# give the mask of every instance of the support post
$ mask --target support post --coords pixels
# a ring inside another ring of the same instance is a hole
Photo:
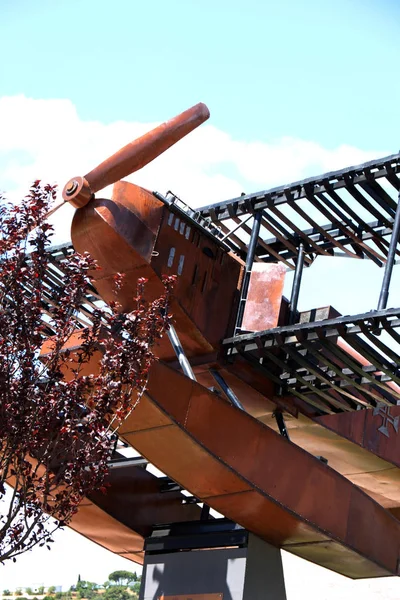
[[[400,232],[400,194],[399,192],[398,203],[396,210],[392,233],[389,246],[387,260],[385,267],[384,275],[378,304],[378,310],[384,310],[387,306],[391,279],[395,258],[396,248]]]
[[[254,219],[247,253],[245,270],[241,289],[241,293],[235,329],[235,335],[240,332],[243,319],[244,312],[249,286],[252,268],[253,266],[260,228],[262,217],[262,211],[258,211],[254,213]]]
[[[301,283],[304,264],[305,252],[304,244],[300,242],[299,248],[294,277],[291,295],[289,308],[290,308],[289,320],[289,324],[294,324],[296,319],[298,302],[300,287]]]
[[[278,427],[280,434],[281,435],[287,439],[290,440],[290,438],[287,430],[285,421],[282,412],[278,409],[274,411],[273,416],[275,417]]]
[[[197,381],[193,371],[188,359],[185,354],[174,326],[170,323],[167,333],[172,346],[175,352],[183,372],[187,376],[192,380]]]
[[[160,598],[167,600],[189,600],[196,598],[207,600],[286,600],[286,596],[281,551],[226,519],[210,519],[195,522],[171,524],[155,527],[151,536],[145,540],[145,555],[139,600],[152,600]]]
[[[214,369],[210,369],[210,372],[229,400],[233,405],[241,410],[245,410],[242,404],[236,395],[226,382],[218,370]]]

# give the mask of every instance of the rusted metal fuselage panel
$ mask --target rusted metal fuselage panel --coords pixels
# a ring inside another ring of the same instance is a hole
[[[201,333],[214,348],[218,348],[227,331],[229,331],[238,295],[238,288],[241,270],[241,265],[216,242],[184,219],[182,215],[173,214],[166,206],[164,216],[156,243],[151,265],[159,276],[166,274],[178,274],[174,292],[175,297]]]
[[[133,311],[138,277],[148,278],[146,293],[149,299],[159,297],[164,290],[161,280],[161,274],[177,274],[177,281],[171,306],[175,327],[188,356],[211,354],[227,331],[240,275],[240,265],[214,242],[194,227],[179,218],[179,226],[175,225],[177,217],[161,202],[144,189],[126,182],[118,182],[114,187],[112,200],[96,199],[76,212],[72,226],[72,239],[75,249],[80,252],[89,252],[101,268],[93,273],[94,284],[105,302],[118,299],[124,312]],[[162,341],[155,352],[166,361],[174,358],[174,353],[168,341]],[[126,275],[123,288],[114,296],[114,275],[120,272]]]
[[[225,400],[163,364],[157,362],[152,368],[148,390],[137,408],[122,425],[120,435],[149,460],[200,499],[272,544],[326,567],[353,578],[397,575],[400,539],[400,523],[361,490],[330,468],[255,419],[228,404]]]

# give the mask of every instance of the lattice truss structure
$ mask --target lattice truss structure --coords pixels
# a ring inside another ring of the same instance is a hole
[[[245,334],[238,327],[234,337],[224,341],[225,356],[232,362],[239,354],[259,369],[274,382],[280,394],[294,397],[297,403],[319,414],[353,410],[364,407],[377,407],[380,403],[395,404],[400,401],[400,336],[397,330],[400,325],[400,310],[385,310],[391,269],[400,254],[399,243],[400,215],[397,198],[400,188],[400,153],[385,158],[269,190],[247,195],[200,209],[202,219],[208,219],[223,232],[225,242],[246,261],[247,274],[251,271],[252,261],[282,262],[290,269],[308,267],[317,256],[344,256],[361,259],[370,259],[380,267],[386,266],[379,309],[366,314],[284,326],[268,331]]]
[[[56,299],[59,295],[60,291],[65,285],[65,273],[63,265],[74,252],[73,247],[71,243],[67,243],[49,248],[49,253],[51,256],[43,282],[42,309],[43,320],[46,326],[43,331],[44,337],[49,337],[55,334],[52,324],[52,311],[55,305]],[[89,286],[77,312],[71,315],[71,319],[78,330],[92,325],[92,314],[96,307],[104,303],[94,287]],[[29,297],[31,293],[28,282],[25,285],[25,293]]]
[[[228,360],[234,360],[236,356],[242,356],[275,383],[280,394],[291,395],[321,415],[378,406],[381,402],[390,405],[400,403],[400,309],[390,309],[363,314],[276,328],[267,331],[233,337],[224,341],[224,347]]]
[[[397,195],[400,189],[400,153],[381,159],[268,190],[255,193],[201,208],[200,212],[202,219],[208,219],[223,232],[225,239],[238,254],[245,258],[247,251],[246,235],[251,236],[251,216],[258,211],[263,212],[255,259],[269,262],[282,261],[288,268],[294,269],[298,255],[300,242],[304,242],[306,253],[305,265],[309,265],[315,256],[346,256],[354,258],[369,258],[381,267],[386,261],[397,204]]]

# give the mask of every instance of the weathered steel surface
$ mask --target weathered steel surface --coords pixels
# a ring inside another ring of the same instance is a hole
[[[178,299],[183,311],[190,316],[192,322],[191,333],[195,336],[193,324],[214,349],[219,348],[220,342],[226,331],[232,331],[232,318],[235,312],[235,302],[238,298],[238,289],[241,270],[240,264],[225,251],[218,243],[207,236],[197,228],[186,221],[181,216],[166,209],[162,221],[151,261],[151,266],[159,277],[165,274],[177,274],[174,296]],[[185,332],[178,331],[181,340]],[[188,340],[183,344],[186,350]]]
[[[126,526],[93,503],[87,500],[81,503],[78,511],[69,525],[73,530],[103,547],[123,557],[138,563],[142,563],[144,558],[143,545],[143,538],[133,530]]]
[[[144,537],[150,535],[154,522],[176,522],[200,519],[201,508],[195,504],[182,504],[182,494],[175,492],[162,493],[160,489],[161,484],[159,479],[141,467],[127,466],[116,469],[111,469],[106,483],[110,485],[106,494],[99,492],[84,500],[80,505],[69,526],[77,532],[107,549],[123,557],[142,564],[144,557]]]
[[[155,523],[171,523],[196,520],[200,519],[201,509],[196,503],[183,503],[184,497],[179,490],[164,492],[162,490],[163,479],[155,476],[142,467],[130,465],[125,466],[111,467],[106,482],[109,486],[106,494],[96,492],[90,496],[90,500],[109,515],[144,538],[150,535]]]
[[[282,263],[274,264],[258,263],[254,263],[251,273],[250,282],[246,303],[242,325],[242,329],[249,331],[260,331],[276,327],[278,322],[281,306],[286,269]]]
[[[88,173],[85,177],[94,193],[142,168],[208,119],[210,114],[206,104],[199,103],[159,126],[130,143]]]
[[[358,422],[352,434],[343,435],[343,431],[336,431],[335,423],[340,415],[346,421],[345,414],[326,416],[312,420],[300,414],[296,419],[285,413],[285,422],[291,441],[299,446],[314,456],[322,456],[333,469],[357,485],[384,507],[392,509],[400,507],[400,471],[397,465],[357,443],[357,437],[363,435]],[[269,426],[278,430],[275,420],[269,413],[259,418]],[[375,432],[382,424],[383,418],[376,415]],[[366,410],[348,414],[360,415],[364,412],[368,416],[372,411]]]
[[[96,192],[122,179],[146,165],[196,128],[209,118],[208,108],[203,103],[199,103],[175,117],[164,123],[125,146],[92,170],[83,177],[75,177],[66,184],[63,190],[63,198],[77,208],[85,206]]]
[[[188,356],[210,354],[228,329],[240,274],[240,265],[214,242],[209,240],[204,234],[175,217],[162,203],[146,190],[126,182],[118,182],[114,187],[112,200],[96,199],[76,212],[72,225],[72,239],[76,250],[89,252],[98,262],[102,269],[93,273],[94,284],[105,302],[114,299],[114,275],[119,272],[126,273],[125,282],[117,297],[124,311],[132,311],[138,277],[147,277],[146,293],[149,298],[156,298],[164,292],[160,277],[162,273],[177,274],[177,282],[171,308],[178,334]],[[156,354],[166,359],[174,359],[174,353],[167,340],[162,340]],[[168,225],[170,214],[174,219]]]
[[[316,422],[335,432],[381,458],[391,464],[400,467],[400,436],[399,432],[400,410],[400,406],[392,406],[380,405],[376,409],[359,411],[319,417],[315,419]],[[400,485],[399,487],[399,506],[400,504]]]
[[[358,488],[327,466],[258,421],[232,407],[223,399],[161,363],[157,363],[152,370],[148,391],[137,408],[121,427],[120,434],[144,456],[200,499],[271,543],[327,567],[354,578],[396,574],[400,548],[400,523]],[[223,423],[224,436],[219,426]]]

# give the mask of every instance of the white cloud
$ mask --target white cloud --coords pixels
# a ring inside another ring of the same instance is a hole
[[[243,191],[252,192],[373,158],[378,154],[343,145],[330,151],[314,142],[292,138],[284,138],[270,142],[256,141],[241,141],[209,124],[205,124],[142,170],[132,175],[129,179],[149,189],[164,192],[171,189],[191,206],[195,207],[237,196]],[[25,193],[31,181],[38,178],[51,183],[57,182],[61,188],[70,177],[87,172],[119,148],[152,128],[156,124],[148,123],[115,121],[109,124],[81,120],[73,103],[65,99],[31,99],[21,95],[0,98],[0,188],[14,198]],[[54,218],[59,238],[67,239],[69,224],[73,211],[64,209]]]

